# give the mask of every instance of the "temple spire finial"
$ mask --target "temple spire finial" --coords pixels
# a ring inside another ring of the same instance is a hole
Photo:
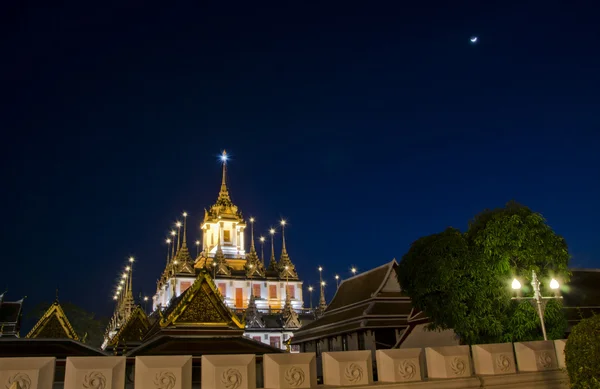
[[[297,280],[298,276],[295,267],[291,261],[286,248],[285,232],[285,228],[287,223],[285,220],[281,220],[280,224],[282,229],[282,249],[281,256],[279,262],[279,278],[287,278],[289,277]]]
[[[227,196],[228,196],[228,191],[226,183],[226,175],[228,156],[226,150],[223,150],[223,152],[220,158],[222,162],[222,182],[221,186],[220,195]]]
[[[269,266],[269,270],[277,270],[277,263],[275,258],[274,249],[274,239],[275,229],[271,228],[269,232],[271,236],[270,242],[271,240],[271,253]]]
[[[58,303],[59,299],[59,289],[57,285],[55,292],[55,302]]]
[[[188,216],[187,212],[183,211],[182,215],[184,219],[183,226],[184,231],[183,232],[183,246],[186,246],[187,238],[187,216]]]
[[[254,217],[250,217],[249,222],[250,220],[251,226],[251,250],[255,250],[254,233],[254,221],[255,221]]]

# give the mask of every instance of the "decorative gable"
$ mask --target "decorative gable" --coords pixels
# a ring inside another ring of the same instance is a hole
[[[150,327],[150,323],[146,314],[140,306],[136,306],[131,315],[111,340],[110,344],[126,344],[130,342],[141,342],[144,337],[147,333]]]
[[[79,340],[79,338],[72,327],[63,310],[59,303],[55,301],[40,319],[27,336],[27,338],[68,339]]]
[[[190,326],[224,326],[235,327],[242,330],[244,327],[237,317],[223,302],[210,276],[205,272],[201,272],[192,286],[188,289],[183,297],[175,308],[167,317],[162,319],[160,324],[162,328],[172,325],[176,326],[180,324]]]

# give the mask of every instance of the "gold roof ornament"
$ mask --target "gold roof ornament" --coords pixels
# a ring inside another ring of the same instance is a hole
[[[251,228],[251,243],[250,252],[246,256],[246,264],[245,262],[246,276],[248,277],[252,277],[256,276],[260,277],[264,277],[265,273],[264,263],[259,258],[255,248],[254,235],[254,223],[255,219],[252,217],[250,218]]]
[[[284,307],[282,312],[283,324],[283,328],[300,328],[301,324],[299,320],[298,315],[293,308],[291,303],[291,299],[288,292],[286,286],[286,298]]]
[[[188,214],[184,211],[182,215],[184,217],[183,230],[183,238],[181,246],[178,250],[174,260],[172,264],[172,270],[173,274],[180,273],[194,274],[194,262],[190,255],[189,250],[187,246],[187,218]]]
[[[274,251],[274,241],[275,229],[271,228],[269,231],[271,238],[270,237],[271,247],[271,253],[270,260],[268,268],[269,271],[277,271],[278,269],[277,260],[276,262]]]
[[[70,339],[78,341],[79,338],[68,319],[57,299],[47,310],[28,334],[25,338],[30,338],[35,339],[39,338],[54,339]]]
[[[286,249],[285,230],[286,221],[282,219],[281,223],[282,229],[282,250],[281,254],[278,268],[279,272],[279,278],[287,280],[289,278],[294,279],[298,279],[298,275],[296,271],[295,267],[291,261]]]
[[[233,219],[243,224],[243,218],[241,212],[239,212],[238,207],[233,204],[228,191],[226,175],[227,177],[227,164],[229,157],[226,151],[223,152],[220,158],[222,163],[222,183],[216,203],[207,211],[205,211],[205,218],[204,223],[211,222],[216,222],[219,218],[228,219]]]

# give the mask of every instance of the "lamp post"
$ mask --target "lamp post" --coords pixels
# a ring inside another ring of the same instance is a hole
[[[519,296],[511,298],[514,300],[528,300],[533,303],[537,310],[541,325],[544,340],[548,340],[544,321],[544,311],[547,300],[554,299],[562,299],[562,296],[542,297],[540,290],[540,283],[534,270],[532,272],[532,280],[531,282],[534,294],[534,297],[523,297]],[[557,280],[551,278],[550,288],[554,290],[558,290],[560,286]],[[512,282],[512,289],[517,290],[521,289],[521,283],[515,278]]]
[[[335,276],[336,282],[336,288],[339,289],[339,279],[340,279],[339,275],[336,274]]]
[[[308,288],[309,293],[310,305],[310,309],[312,312],[313,307],[312,300],[312,294],[313,288],[314,287],[310,286]]]

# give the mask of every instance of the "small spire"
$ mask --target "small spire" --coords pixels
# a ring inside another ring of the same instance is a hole
[[[277,263],[275,258],[274,249],[274,239],[275,229],[271,228],[269,232],[271,236],[271,254],[269,266],[269,270],[277,270]]]
[[[250,220],[251,226],[251,251],[254,250],[255,250],[254,233],[254,223],[255,219],[252,217],[248,220]]]
[[[226,150],[224,150],[220,158],[222,162],[222,182],[220,191],[219,196],[219,198],[223,197],[229,199],[229,195],[226,182],[226,175],[228,156]]]
[[[279,278],[288,278],[297,279],[298,277],[295,267],[291,261],[286,249],[285,231],[286,221],[282,219],[280,223],[282,228],[282,250],[279,262]]]
[[[184,229],[183,236],[183,243],[184,247],[186,245],[187,225],[187,216],[188,216],[187,212],[183,212],[182,216],[184,217],[184,221],[183,225]]]
[[[58,303],[59,301],[59,289],[57,285],[55,292],[56,293],[55,296],[55,302]]]

